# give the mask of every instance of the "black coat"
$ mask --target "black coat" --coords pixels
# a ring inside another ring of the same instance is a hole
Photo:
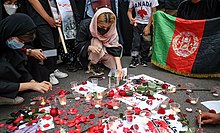
[[[1,21],[0,22],[0,96],[12,98],[15,98],[18,92],[20,83],[25,82],[27,82],[33,79],[32,77],[25,67],[25,57],[24,53],[19,50],[14,50],[7,47],[5,41],[11,37],[15,37],[20,35],[24,35],[25,33],[30,31],[34,29],[36,27],[31,18],[24,14],[17,13],[17,14],[12,15],[7,17]]]
[[[220,4],[220,0],[202,0],[199,2],[195,4],[190,1],[192,0],[184,0],[180,5],[178,9],[177,16],[178,17],[185,19],[194,20],[204,19],[208,19],[218,17],[220,17],[220,8],[219,10]]]

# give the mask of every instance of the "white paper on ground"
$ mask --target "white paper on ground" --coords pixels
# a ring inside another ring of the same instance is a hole
[[[80,85],[76,87],[75,91],[79,93],[84,95],[85,94],[89,92],[89,93],[98,92],[102,92],[106,90],[108,88],[98,86],[94,86],[91,82],[87,81],[87,84],[83,85]],[[88,91],[82,91],[78,90],[82,87]],[[73,91],[75,90],[71,88]]]
[[[202,104],[210,110],[213,109],[217,112],[215,113],[220,113],[220,100],[215,100],[217,101],[205,101],[200,103]]]
[[[145,117],[145,118],[142,117],[138,115],[135,115],[135,118],[133,122],[132,123],[128,123],[125,119],[124,121],[119,119],[115,121],[116,125],[116,131],[117,133],[121,133],[123,132],[123,128],[130,128],[132,125],[137,124],[139,126],[138,133],[151,133],[154,132],[150,130],[148,126],[148,125],[152,125],[151,121],[152,122],[153,121],[156,123],[163,123],[163,126],[166,127],[167,127],[167,132],[171,133],[175,133],[181,131],[187,131],[187,127],[182,127],[182,123],[178,121],[179,116],[175,115],[174,114],[175,120],[169,120],[169,118],[164,116],[167,116],[171,114],[172,114],[171,110],[166,110],[166,114],[163,115],[159,114],[151,115],[151,118],[149,119]],[[105,127],[104,133],[107,133],[108,131]],[[117,126],[121,124],[124,126]],[[156,125],[154,125],[154,128],[156,128]],[[148,131],[145,131],[145,129],[148,129]],[[149,122],[148,121],[151,123],[147,124],[145,124]],[[159,125],[159,124],[157,126],[161,127]],[[103,122],[105,120],[104,118]]]
[[[42,51],[43,55],[46,57],[50,57],[57,56],[57,49],[51,49],[53,50],[48,50]]]

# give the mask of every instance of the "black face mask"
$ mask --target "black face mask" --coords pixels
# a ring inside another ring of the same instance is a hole
[[[102,35],[106,34],[109,30],[111,28],[104,29],[99,27],[98,26],[97,31]]]

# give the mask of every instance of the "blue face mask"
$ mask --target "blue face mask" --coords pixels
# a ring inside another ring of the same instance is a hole
[[[11,39],[13,40],[7,40],[6,43],[9,48],[14,49],[21,49],[24,45],[24,44],[20,42],[15,39]]]

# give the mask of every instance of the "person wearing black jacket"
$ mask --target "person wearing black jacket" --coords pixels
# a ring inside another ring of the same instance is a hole
[[[185,19],[193,20],[208,19],[219,17],[220,17],[220,9],[219,11],[220,4],[220,0],[185,0],[180,4],[178,8],[177,17],[179,17]]]
[[[28,42],[33,41],[35,35],[35,31],[36,25],[35,25],[30,17],[24,14],[17,13],[7,17],[1,21],[0,22],[0,105],[8,104],[11,105],[19,104],[23,102],[25,100],[21,97],[17,96],[19,92],[28,90],[32,90],[44,93],[50,90],[52,86],[49,82],[45,81],[39,83],[34,80],[33,79],[31,75],[25,67],[25,57],[24,53],[20,50],[18,50],[24,46],[23,42]]]

